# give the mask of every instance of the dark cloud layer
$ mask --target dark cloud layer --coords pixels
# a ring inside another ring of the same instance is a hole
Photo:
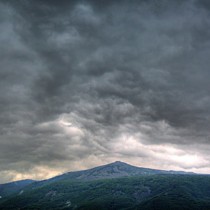
[[[208,1],[202,0],[182,0],[167,1],[163,0],[135,1],[76,1],[30,0],[8,1],[0,0],[0,42],[1,46],[0,59],[1,64],[0,73],[0,167],[2,174],[2,182],[7,179],[27,177],[35,173],[34,178],[43,178],[63,171],[88,167],[118,159],[139,165],[160,168],[199,170],[203,172],[210,172],[208,165],[210,161],[209,151],[210,135],[209,129],[210,119],[210,85],[209,81],[210,73],[209,69],[210,63],[210,5]]]

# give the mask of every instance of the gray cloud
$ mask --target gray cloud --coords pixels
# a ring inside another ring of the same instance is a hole
[[[14,179],[31,176],[35,172],[34,178],[43,178],[64,171],[88,167],[119,159],[135,164],[144,166],[169,169],[190,169],[195,171],[210,172],[207,166],[210,162],[209,149],[209,129],[210,113],[209,109],[210,99],[209,92],[210,88],[209,81],[210,32],[209,3],[205,1],[186,0],[182,1],[115,1],[51,1],[2,1],[0,3],[0,39],[1,47],[0,58],[1,64],[0,73],[1,77],[0,90],[0,166],[2,173],[2,182],[6,179],[5,174]],[[51,170],[55,173],[46,172]],[[178,159],[179,155],[183,158]]]

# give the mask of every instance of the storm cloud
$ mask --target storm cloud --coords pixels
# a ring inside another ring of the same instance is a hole
[[[210,133],[209,129],[210,121],[210,69],[210,4],[204,0],[180,0],[168,1],[164,0],[118,1],[89,0],[85,1],[49,0],[0,0],[0,65],[0,166],[1,182],[24,178],[43,179],[66,171],[82,169],[117,160],[121,160],[138,166],[210,173]]]

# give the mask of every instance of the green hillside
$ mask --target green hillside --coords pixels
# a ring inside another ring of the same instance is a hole
[[[150,210],[179,209],[201,209],[210,210],[210,176],[192,175],[152,175],[148,176],[130,177],[109,179],[85,181],[59,181],[52,183],[46,183],[44,186],[32,187],[33,185],[26,187],[21,195],[14,195],[6,200],[2,201],[0,205],[0,209],[67,209],[90,210],[125,209],[129,210],[140,209]]]
[[[36,181],[32,180],[26,179],[28,180],[24,180],[18,181],[2,184],[0,184],[0,194],[1,198],[3,198],[12,194],[15,193],[19,192],[20,193],[23,188],[32,183]]]

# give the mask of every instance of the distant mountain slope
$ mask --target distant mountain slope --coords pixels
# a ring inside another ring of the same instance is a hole
[[[30,184],[34,182],[34,180],[27,179],[25,180],[18,181],[2,184],[0,184],[0,197],[3,198],[6,196],[11,195],[13,193],[19,192],[25,187]]]
[[[86,170],[66,173],[65,174],[41,181],[25,180],[0,185],[0,191],[3,196],[0,200],[0,209],[5,210],[9,209],[14,210],[18,209],[21,210],[33,209],[58,210],[62,209],[77,210],[166,210],[181,210],[185,209],[194,210],[210,210],[210,176],[206,175],[197,175],[193,173],[178,171],[168,171],[145,168],[133,166],[116,160],[116,162]]]
[[[146,168],[133,166],[126,163],[119,161],[117,161],[112,163],[86,170],[71,172],[69,172],[59,176],[57,176],[46,181],[51,182],[61,180],[71,179],[84,180],[90,180],[101,179],[114,178],[132,176],[146,175],[163,174],[195,174],[191,172],[177,171],[169,171],[153,169]]]
[[[124,177],[143,176],[161,174],[195,174],[191,172],[177,171],[171,171],[152,169],[140,167],[133,166],[126,163],[119,161],[117,161],[115,162],[100,166],[85,170],[79,171],[69,172],[46,180],[38,181],[34,182],[33,180],[26,180],[15,182],[10,183],[0,186],[0,194],[2,190],[2,192],[1,196],[9,195],[14,192],[19,191],[24,187],[28,185],[29,185],[28,188],[35,188],[43,186],[47,184],[48,184],[59,181],[66,181],[64,180],[71,181],[78,180],[82,181],[86,181],[103,179],[107,179]]]

